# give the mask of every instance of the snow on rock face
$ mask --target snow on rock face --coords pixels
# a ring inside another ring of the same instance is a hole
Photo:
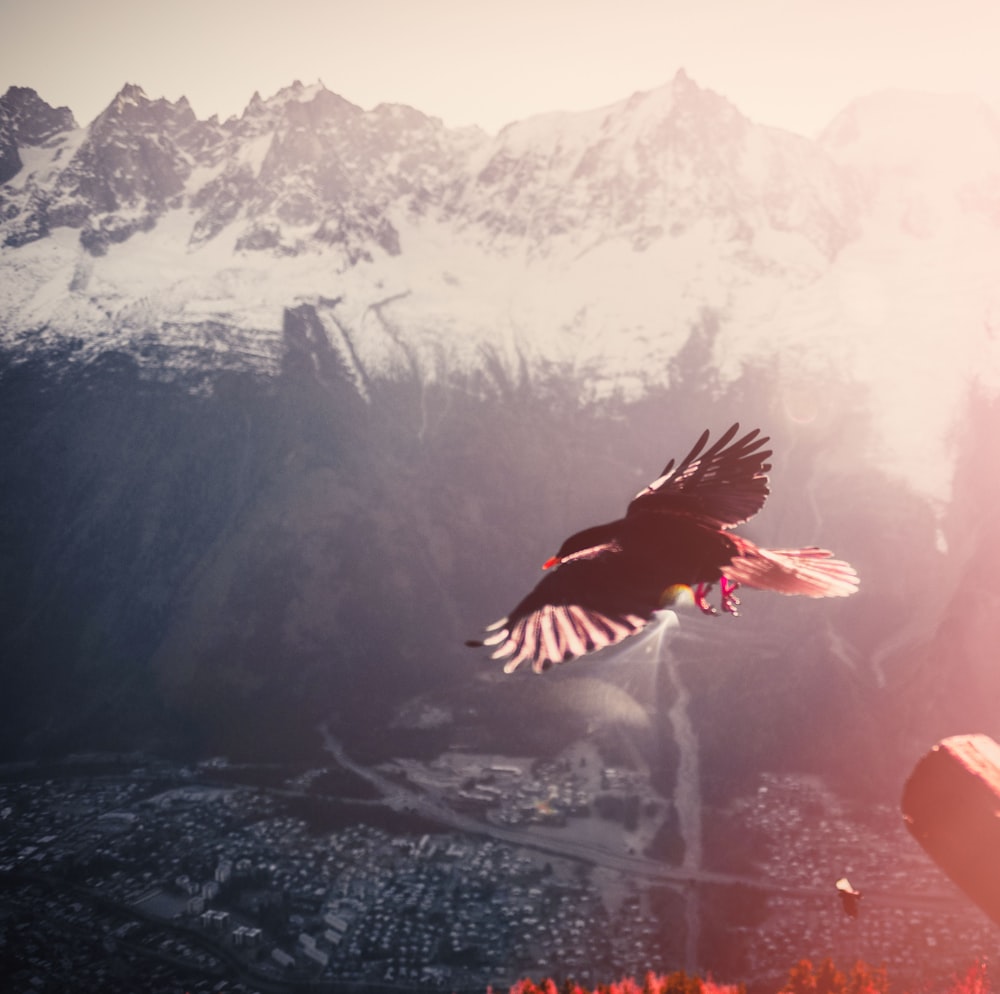
[[[757,232],[791,232],[808,240],[826,257],[834,255],[854,221],[850,193],[824,152],[805,140],[777,130],[755,127],[722,97],[700,89],[681,72],[670,85],[648,93],[639,93],[616,105],[580,114],[547,114],[508,126],[480,155],[474,179],[463,188],[458,207],[467,222],[484,225],[495,238],[525,239],[535,251],[547,252],[553,240],[562,239],[584,252],[606,238],[626,238],[637,252],[662,239],[677,237],[707,218],[718,218],[721,237],[750,243]]]
[[[52,108],[30,88],[13,86],[0,98],[0,117],[10,129],[13,138],[22,146],[39,146],[58,133],[78,127],[68,107]]]
[[[1000,356],[996,333],[1000,299],[1000,121],[984,103],[968,97],[887,91],[855,101],[830,124],[818,141],[853,180],[863,201],[862,231],[816,288],[815,301],[827,295],[826,305],[838,323],[826,333],[845,350],[845,362],[881,399],[875,414],[886,450],[914,476],[935,477],[942,496],[940,467],[949,465],[946,433],[955,428],[971,384],[978,382],[992,393],[1000,389]]]
[[[987,104],[969,97],[885,91],[854,102],[836,117],[820,137],[819,143],[856,177],[870,202],[870,208],[881,223],[891,222],[913,237],[926,237],[957,220],[960,214],[984,215],[995,224],[1000,222],[1000,121]]]
[[[0,100],[0,249],[0,343],[19,349],[45,348],[68,336],[82,342],[81,355],[118,347],[137,356],[152,375],[193,366],[276,369],[285,310],[308,302],[360,384],[366,371],[405,367],[429,377],[450,366],[476,364],[485,346],[507,360],[552,363],[582,376],[593,396],[617,387],[637,392],[665,378],[669,362],[709,313],[717,328],[708,344],[722,375],[735,375],[747,360],[777,355],[793,395],[830,377],[867,386],[885,457],[929,493],[947,493],[946,438],[972,380],[1000,386],[995,336],[1000,317],[1000,125],[986,108],[964,99],[885,94],[853,104],[815,141],[748,121],[732,104],[679,73],[669,85],[590,112],[541,114],[489,136],[475,129],[454,130],[410,107],[383,104],[367,112],[321,86],[296,83],[266,101],[255,95],[240,118],[198,121],[186,101],[153,100],[129,84],[86,130],[27,90],[13,89]]]
[[[30,88],[11,86],[0,99],[0,185],[15,177],[24,164],[19,150],[40,146],[54,136],[66,131],[75,129],[76,125],[71,112],[66,107],[52,108]]]

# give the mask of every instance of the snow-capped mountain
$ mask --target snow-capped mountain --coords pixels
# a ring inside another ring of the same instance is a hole
[[[755,527],[766,544],[826,544],[859,567],[863,592],[839,605],[751,597],[738,628],[685,620],[692,702],[712,776],[795,754],[838,765],[844,721],[856,732],[844,770],[904,757],[967,718],[990,730],[996,607],[989,581],[999,538],[991,516],[1000,310],[1000,125],[975,101],[889,92],[857,101],[815,141],[748,121],[733,105],[680,73],[669,85],[587,113],[539,115],[490,134],[452,129],[406,106],[358,108],[321,86],[294,85],[227,121],[199,121],[185,101],[152,100],[129,84],[87,128],[22,87],[0,97],[0,406],[7,474],[0,495],[0,596],[11,609],[1,634],[0,752],[88,741],[120,744],[197,730],[212,748],[258,747],[257,726],[300,734],[335,705],[359,735],[386,725],[361,716],[442,683],[458,691],[444,710],[472,716],[463,735],[509,734],[519,747],[553,715],[589,726],[593,715],[564,715],[559,691],[536,690],[490,724],[496,683],[484,690],[461,642],[506,608],[565,534],[609,515],[707,426],[760,425],[774,440],[773,494]]]
[[[997,383],[996,323],[1000,318],[1000,124],[986,107],[965,99],[886,93],[852,104],[817,142],[748,121],[733,105],[680,73],[667,86],[591,112],[546,114],[510,125],[493,137],[474,129],[452,130],[412,108],[382,105],[365,112],[320,85],[295,84],[265,101],[256,94],[239,119],[198,121],[186,101],[149,100],[138,86],[127,85],[87,128],[76,127],[68,111],[51,109],[30,90],[13,89],[0,99],[0,333],[5,347],[28,351],[72,338],[85,355],[112,348],[129,352],[158,374],[193,367],[274,369],[278,360],[284,309],[311,302],[345,361],[364,370],[417,365],[426,377],[477,363],[485,344],[508,361],[555,362],[587,376],[593,396],[619,387],[633,393],[657,381],[707,310],[720,322],[712,357],[725,376],[764,354],[779,357],[793,398],[830,372],[871,388],[884,451],[923,488],[945,495],[948,472],[926,475],[927,451],[945,437],[971,377]]]

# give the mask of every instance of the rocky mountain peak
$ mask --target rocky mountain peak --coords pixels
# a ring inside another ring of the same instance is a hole
[[[248,104],[241,115],[241,119],[250,117],[261,113],[264,107],[264,102],[259,91],[255,90]]]
[[[152,101],[139,85],[126,84],[119,92],[104,111],[92,123],[89,129],[91,138],[98,139],[116,132],[122,131],[131,133],[156,131],[172,138],[195,123],[196,117],[186,98],[182,97],[175,103],[161,97]]]
[[[125,108],[131,106],[137,106],[141,104],[147,104],[150,102],[141,86],[131,83],[126,83],[111,102],[109,110],[120,113]]]
[[[226,157],[217,173],[201,188],[191,192],[191,202],[201,213],[192,236],[192,244],[204,244],[235,222],[239,228],[236,244],[239,251],[264,251],[281,256],[334,248],[341,252],[347,266],[372,257],[372,251],[399,252],[399,236],[387,214],[390,207],[409,200],[419,204],[440,199],[440,183],[460,166],[467,135],[454,136],[438,121],[410,108],[380,106],[368,113],[318,83],[308,87],[296,82],[266,101],[256,95],[242,117],[223,126]]]
[[[151,101],[139,86],[127,83],[102,113],[88,127],[86,137],[59,176],[55,192],[61,208],[60,221],[82,228],[80,241],[91,254],[103,254],[111,243],[123,241],[139,230],[149,230],[167,207],[177,206],[198,154],[204,154],[206,146],[213,145],[214,126],[198,122],[186,97],[174,102],[161,98]]]
[[[754,234],[766,229],[804,234],[823,258],[830,259],[844,242],[853,223],[851,198],[832,160],[820,149],[792,134],[755,125],[722,96],[700,87],[681,70],[670,83],[654,90],[636,93],[619,103],[586,112],[545,114],[506,126],[478,158],[475,179],[463,192],[476,219],[487,220],[496,239],[527,238],[545,253],[545,244],[562,237],[594,239],[625,238],[638,251],[663,238],[678,238],[702,221],[721,226],[720,237],[753,242]]]
[[[820,143],[843,159],[852,157],[887,166],[899,165],[905,161],[939,159],[959,160],[973,158],[970,168],[978,170],[996,169],[1000,158],[1000,117],[984,100],[962,94],[933,94],[890,89],[876,92],[853,101],[824,129],[819,138]]]
[[[12,222],[7,244],[22,244],[62,223],[80,228],[83,245],[93,254],[155,225],[165,211],[186,204],[197,211],[189,244],[201,246],[232,226],[236,249],[282,255],[337,249],[347,267],[400,248],[399,218],[431,215],[449,220],[502,252],[511,240],[527,237],[533,253],[546,255],[567,238],[584,247],[611,238],[625,240],[637,251],[663,238],[678,237],[708,215],[727,237],[765,228],[802,231],[825,258],[844,240],[844,200],[824,152],[796,146],[794,136],[754,126],[724,98],[699,86],[681,70],[668,85],[589,112],[546,114],[507,126],[493,140],[477,129],[452,130],[412,107],[383,104],[368,112],[317,83],[307,86],[297,80],[266,100],[256,92],[241,117],[198,122],[187,100],[150,99],[138,85],[128,82],[89,127],[85,139],[59,174],[54,190],[38,188],[5,211]]]
[[[460,366],[480,361],[483,341],[512,362],[523,356],[593,369],[593,389],[645,390],[710,311],[722,327],[706,357],[735,369],[765,334],[775,349],[800,355],[802,322],[813,329],[810,350],[822,357],[834,341],[849,365],[881,340],[871,331],[891,319],[890,287],[871,279],[865,230],[877,232],[880,248],[899,231],[882,224],[875,195],[904,194],[921,207],[920,162],[958,162],[968,175],[932,204],[939,216],[989,229],[950,277],[951,247],[907,261],[897,276],[899,287],[940,288],[949,327],[993,328],[998,307],[989,260],[1000,214],[993,177],[999,172],[995,119],[957,100],[933,104],[898,95],[850,107],[819,142],[752,122],[726,99],[680,72],[665,85],[586,112],[544,114],[511,124],[493,138],[475,129],[452,129],[413,108],[394,104],[364,110],[319,84],[293,83],[266,100],[256,93],[239,119],[198,121],[186,101],[150,100],[137,85],[127,84],[89,128],[54,135],[0,191],[0,237],[12,263],[0,305],[0,326],[11,341],[42,327],[49,339],[114,340],[125,353],[150,355],[149,343],[164,344],[157,356],[183,364],[227,350],[256,369],[273,369],[283,311],[320,296],[343,301],[333,323],[365,330],[342,349],[358,353],[351,365]],[[924,337],[923,351],[907,350],[915,366],[935,347],[937,330],[910,293],[893,304]],[[934,235],[934,216],[904,207],[911,229]],[[25,253],[20,250],[67,226],[79,232],[79,245],[64,237]],[[909,146],[879,141],[893,123],[907,130]],[[31,99],[19,91],[3,99],[8,136],[13,134],[10,107]],[[113,248],[138,235],[149,236],[127,254]],[[58,268],[66,292],[45,292]],[[978,361],[983,344],[971,337],[969,351]]]
[[[821,135],[818,143],[843,167],[850,172],[868,199],[871,212],[914,237],[924,238],[939,228],[947,215],[972,217],[993,225],[1000,223],[1000,197],[996,194],[1000,167],[1000,118],[986,102],[963,94],[929,94],[887,89],[854,101],[831,122]]]
[[[363,113],[361,109],[328,89],[320,82],[307,86],[297,80],[265,100],[256,90],[240,117],[227,122],[236,134],[246,134],[249,127],[259,134],[262,121],[271,124],[290,114],[294,116],[297,109],[310,104],[308,113],[331,116],[337,108],[346,114]]]
[[[23,164],[18,148],[40,146],[58,134],[75,129],[77,123],[68,107],[55,108],[46,103],[32,88],[11,86],[0,99],[0,184],[5,183],[20,171]]]
[[[77,125],[69,107],[52,107],[31,88],[12,85],[0,99],[0,120],[6,123],[16,141],[23,146],[39,146],[58,133],[75,129]]]

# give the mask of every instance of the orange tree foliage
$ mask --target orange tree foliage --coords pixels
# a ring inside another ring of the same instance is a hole
[[[529,979],[521,979],[510,988],[510,994],[744,994],[745,988],[741,985],[718,985],[711,981],[688,975],[683,970],[664,975],[648,972],[641,984],[630,977],[616,982],[598,985],[592,991],[568,979],[560,987],[550,978],[537,983]]]
[[[510,988],[510,994],[745,994],[745,985],[719,985],[710,980],[703,980],[680,971],[664,975],[649,972],[641,984],[630,978],[607,984],[602,984],[590,990],[569,979],[560,986],[550,978],[537,983],[529,979],[520,980]],[[889,994],[889,982],[885,968],[873,968],[860,960],[846,973],[837,969],[832,960],[827,957],[815,968],[809,959],[802,959],[790,969],[788,979],[776,994]],[[964,977],[958,978],[947,994],[990,994],[991,989],[985,963],[973,965]]]
[[[951,990],[950,994],[990,994],[990,985],[985,962],[980,962],[969,969],[965,976],[957,980],[956,984]]]
[[[888,994],[889,982],[884,968],[875,969],[862,962],[857,962],[847,974],[837,969],[830,958],[823,960],[816,969],[808,959],[801,960],[790,970],[788,980],[778,994]]]
[[[837,969],[829,958],[821,962],[818,968],[814,968],[809,960],[803,959],[790,969],[788,980],[778,994],[888,994],[889,981],[884,968],[874,969],[859,960],[847,975]],[[956,978],[955,984],[949,989],[949,994],[990,994],[990,985],[985,963],[979,963],[970,968],[964,977]]]

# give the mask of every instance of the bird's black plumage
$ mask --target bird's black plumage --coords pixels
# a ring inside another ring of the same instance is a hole
[[[710,446],[707,430],[680,462],[669,461],[660,476],[632,499],[623,518],[582,530],[569,537],[545,566],[554,567],[508,615],[489,627],[484,638],[468,644],[494,646],[493,658],[504,659],[508,671],[527,661],[537,670],[619,642],[643,628],[682,588],[694,588],[694,600],[705,612],[716,613],[705,598],[712,583],[722,583],[722,609],[734,614],[738,603],[732,593],[739,584],[806,596],[843,596],[854,592],[858,582],[854,569],[821,549],[765,550],[729,530],[758,513],[768,496],[769,450],[762,448],[769,441],[756,429],[738,438],[739,424],[735,424]]]

